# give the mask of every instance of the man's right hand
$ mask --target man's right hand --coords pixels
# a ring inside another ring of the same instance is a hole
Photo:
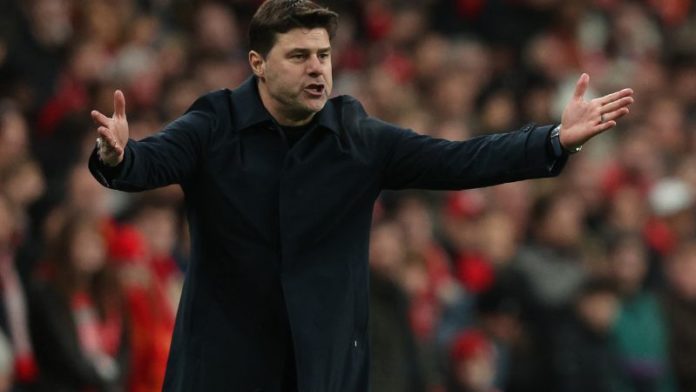
[[[91,115],[98,127],[97,131],[99,135],[98,142],[98,152],[100,160],[105,164],[112,167],[116,166],[124,160],[124,149],[129,137],[129,130],[125,110],[125,98],[121,90],[116,90],[114,94],[114,112],[112,117],[108,117],[96,110],[91,111]]]

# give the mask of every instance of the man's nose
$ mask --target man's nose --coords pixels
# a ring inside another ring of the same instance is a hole
[[[319,76],[322,72],[322,65],[318,55],[313,55],[311,56],[310,56],[307,62],[307,73],[311,76]]]

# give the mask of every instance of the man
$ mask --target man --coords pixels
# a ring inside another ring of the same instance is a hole
[[[115,91],[113,117],[92,111],[101,140],[90,160],[91,170],[102,185],[133,192],[179,182],[184,190],[192,243],[192,253],[176,323],[164,391],[287,391],[320,392],[368,390],[368,243],[373,204],[382,189],[459,189],[559,174],[568,153],[595,135],[616,126],[616,120],[627,113],[633,91],[627,89],[586,103],[582,97],[590,79],[584,74],[564,114],[560,134],[555,126],[528,126],[516,132],[483,137],[464,142],[439,141],[368,117],[357,100],[344,96],[332,98],[331,40],[336,28],[338,15],[307,0],[266,0],[251,20],[249,62],[254,76],[234,90],[217,91],[199,98],[184,115],[156,135],[137,142],[129,139],[124,95]]]

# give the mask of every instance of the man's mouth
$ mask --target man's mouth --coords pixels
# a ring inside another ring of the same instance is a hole
[[[306,88],[305,86],[305,91],[309,93],[311,96],[315,97],[319,97],[323,96],[325,88],[326,87],[322,84],[309,84]]]

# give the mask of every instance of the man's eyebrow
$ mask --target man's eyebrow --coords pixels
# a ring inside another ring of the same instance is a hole
[[[295,47],[297,48],[293,48],[288,52],[290,53],[299,52],[303,53],[307,53],[312,51],[311,49],[305,48]],[[321,48],[317,49],[317,52],[327,52],[331,51],[331,47],[324,47],[326,48]]]

